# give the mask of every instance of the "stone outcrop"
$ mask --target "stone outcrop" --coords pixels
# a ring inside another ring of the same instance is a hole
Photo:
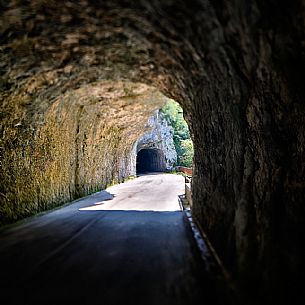
[[[255,282],[254,296],[260,297],[257,291],[262,291],[265,301],[272,303],[277,295],[279,300],[296,303],[292,298],[302,292],[300,283],[304,282],[304,260],[302,255],[305,232],[304,190],[305,186],[305,133],[304,74],[305,52],[304,1],[223,1],[195,0],[190,3],[186,1],[126,1],[122,0],[102,1],[12,1],[0,1],[0,80],[1,96],[0,143],[1,169],[0,210],[2,223],[6,222],[83,194],[116,179],[121,179],[129,170],[128,158],[131,147],[140,135],[134,128],[133,120],[144,124],[160,104],[150,107],[155,98],[142,98],[135,91],[138,86],[148,93],[159,91],[181,103],[194,141],[193,212],[235,278],[249,288]],[[113,116],[121,114],[123,126]],[[134,83],[131,91],[122,83]],[[99,97],[98,90],[105,92]]]
[[[145,127],[150,130],[144,134],[140,137],[136,144],[136,150],[137,154],[141,149],[155,149],[160,150],[163,152],[165,164],[165,169],[171,170],[177,161],[177,155],[174,144],[173,137],[173,128],[169,125],[167,121],[161,112],[157,111],[154,116],[151,117]]]

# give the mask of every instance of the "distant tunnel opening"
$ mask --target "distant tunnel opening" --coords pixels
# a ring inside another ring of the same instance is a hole
[[[137,157],[137,162],[136,169],[137,173],[156,172],[161,172],[166,170],[166,167],[164,154],[161,150],[157,149],[142,149],[138,152]]]

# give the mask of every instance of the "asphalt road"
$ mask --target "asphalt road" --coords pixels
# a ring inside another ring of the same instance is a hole
[[[0,301],[1,305],[12,304],[92,304],[119,305],[128,304],[155,305],[217,304],[210,276],[205,270],[205,263],[201,258],[189,225],[179,207],[178,196],[183,193],[183,177],[169,174],[160,174],[142,176],[80,200],[62,208],[0,232]]]

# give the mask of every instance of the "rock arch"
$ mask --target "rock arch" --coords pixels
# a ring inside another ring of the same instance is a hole
[[[144,148],[137,153],[137,172],[138,174],[150,172],[161,172],[166,170],[166,165],[164,153],[159,149],[155,149],[151,148],[150,149]]]
[[[130,149],[140,134],[140,120],[144,121],[163,104],[165,95],[178,101],[182,106],[192,134],[195,152],[193,186],[194,213],[224,260],[239,277],[254,277],[263,283],[280,282],[277,269],[287,273],[287,278],[296,278],[295,274],[304,267],[301,251],[304,233],[304,179],[305,173],[304,150],[304,49],[303,38],[304,2],[299,0],[289,5],[274,0],[251,2],[194,0],[191,5],[181,1],[93,1],[63,2],[27,1],[1,1],[1,40],[1,118],[0,129],[1,139],[0,204],[1,222],[6,223],[85,194],[114,180],[121,180],[128,175],[130,164]],[[109,153],[97,149],[106,146]]]

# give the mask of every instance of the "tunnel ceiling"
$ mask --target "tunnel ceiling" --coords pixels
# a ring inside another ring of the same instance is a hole
[[[53,96],[49,99],[44,96],[39,96],[31,100],[31,107],[25,107],[25,103],[22,98],[15,100],[7,101],[15,106],[14,112],[16,116],[15,121],[11,122],[16,129],[27,130],[32,127],[38,127],[42,124],[48,124],[47,118],[51,116],[59,122],[63,124],[68,124],[69,114],[86,110],[87,119],[89,123],[96,119],[100,120],[105,127],[113,127],[126,132],[126,141],[133,143],[145,130],[144,126],[152,113],[164,105],[168,99],[156,89],[145,84],[141,83],[122,81],[101,81],[83,85],[77,89],[69,90],[57,96]],[[37,78],[32,79],[37,85]]]
[[[163,95],[181,102],[194,141],[193,211],[226,263],[246,277],[250,275],[262,283],[281,280],[276,271],[284,266],[289,278],[303,267],[298,245],[303,244],[304,224],[305,130],[304,80],[305,62],[305,1],[297,0],[288,4],[284,1],[223,1],[194,0],[191,4],[181,0],[124,1],[36,1],[0,0],[0,99],[1,169],[0,204],[1,222],[7,223],[101,188],[113,181],[120,181],[132,173],[136,163],[129,153],[141,120],[165,101]]]
[[[32,96],[36,93],[43,94],[47,90],[46,97],[56,96],[67,90],[77,88],[85,84],[106,79],[118,80],[123,79],[127,80],[153,82],[168,92],[173,91],[168,88],[168,78],[172,77],[167,68],[173,69],[173,65],[178,65],[176,60],[164,50],[168,40],[166,36],[154,30],[154,21],[147,20],[144,16],[140,18],[139,11],[123,5],[120,8],[104,1],[94,8],[94,2],[81,1],[76,3],[65,1],[60,5],[55,1],[32,1],[26,5],[17,1],[6,6],[2,15],[1,34],[2,54],[1,63],[2,73],[1,84],[3,88],[15,90],[13,85],[17,80],[21,91],[25,91]]]
[[[242,84],[252,82],[253,72],[258,67],[262,70],[262,65],[267,64],[271,50],[267,48],[263,51],[258,42],[263,42],[268,28],[276,43],[275,47],[295,46],[300,50],[297,39],[305,32],[294,23],[295,37],[291,36],[280,27],[278,33],[273,32],[272,24],[278,20],[286,24],[289,19],[289,9],[286,18],[282,17],[276,9],[269,22],[258,24],[261,9],[262,17],[272,9],[272,5],[249,4],[247,15],[243,15],[242,5],[237,4],[234,12],[230,4],[210,5],[208,1],[193,1],[193,6],[188,6],[181,2],[174,4],[170,1],[146,1],[129,3],[124,1],[80,1],[76,2],[40,1],[28,1],[3,1],[0,27],[1,43],[1,78],[0,85],[6,92],[6,96],[18,89],[23,98],[32,100],[36,95],[45,98],[53,98],[68,90],[78,88],[86,84],[102,80],[127,80],[152,84],[165,94],[176,99],[186,107],[192,107],[187,101],[197,94],[195,87],[199,80],[208,93],[211,89],[211,81],[218,86],[223,74],[235,75]],[[240,93],[234,93],[235,81],[226,78],[226,84],[238,100]],[[278,52],[277,61],[294,55]],[[302,10],[295,12],[295,20],[302,20]],[[289,73],[287,64],[280,68]],[[240,71],[238,75],[234,74],[238,65]]]

